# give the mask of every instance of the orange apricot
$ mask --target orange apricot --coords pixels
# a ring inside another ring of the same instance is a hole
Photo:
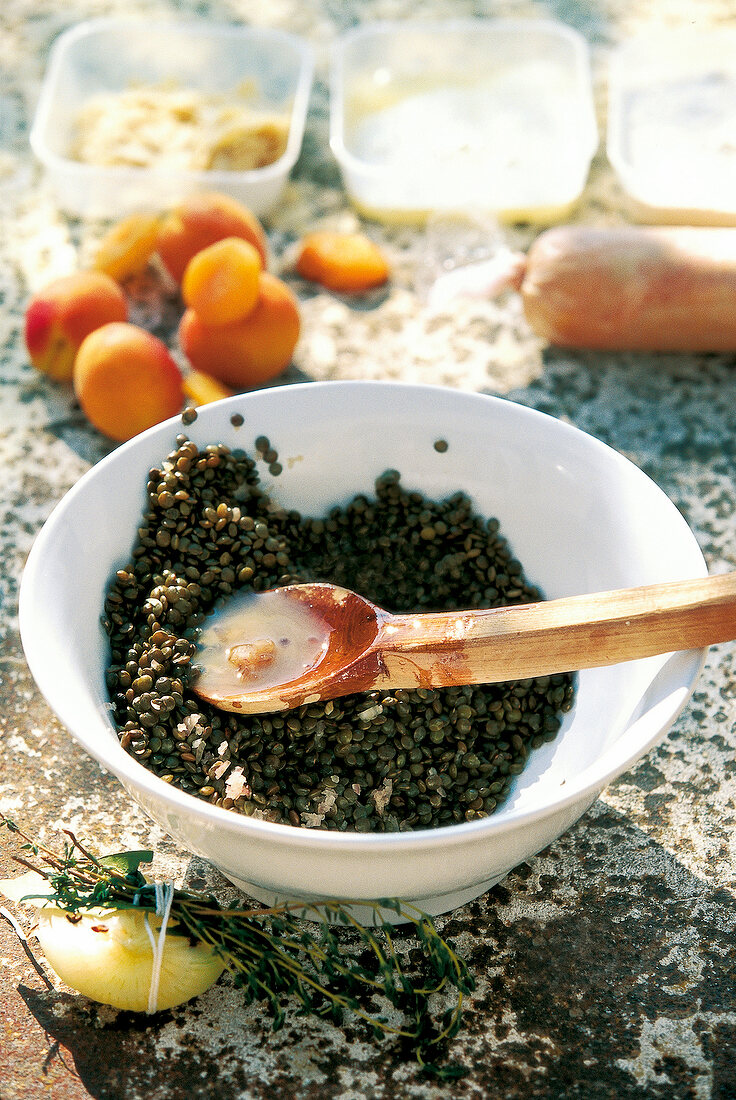
[[[194,369],[202,371],[237,390],[255,387],[280,374],[290,363],[300,332],[300,315],[296,298],[282,280],[266,272],[259,274],[259,297],[253,309],[244,319],[227,325],[206,325],[194,309],[186,309],[179,327],[180,346]]]
[[[211,376],[201,371],[191,370],[185,377],[183,383],[183,389],[185,397],[196,405],[204,405],[233,395],[234,391]]]
[[[94,260],[95,269],[106,273],[115,280],[121,282],[144,271],[156,248],[160,218],[154,215],[139,213],[134,213],[111,227],[98,244]]]
[[[57,381],[69,381],[72,377],[75,356],[84,339],[93,331],[106,323],[126,321],[128,316],[127,302],[120,288],[114,280],[102,272],[83,271],[53,280],[32,296],[25,314],[25,343],[33,366]]]
[[[164,217],[160,226],[157,241],[157,250],[164,265],[174,280],[180,284],[188,263],[196,253],[226,237],[238,237],[249,242],[259,252],[263,268],[267,267],[267,239],[262,226],[254,214],[232,197],[214,192],[194,194],[184,199]]]
[[[187,266],[182,279],[182,296],[185,304],[195,310],[204,323],[210,325],[226,324],[243,319],[255,306],[259,292],[259,275],[262,269],[261,256],[251,243],[236,237],[227,237],[196,253]]]
[[[337,293],[360,293],[384,284],[389,279],[389,266],[382,252],[377,245],[362,233],[349,233],[323,230],[313,232],[303,238],[297,255],[296,269],[303,278],[316,282]]]
[[[75,359],[73,381],[76,395],[84,412],[94,427],[113,440],[122,442],[180,411],[183,403],[182,376],[176,363],[163,342],[142,328],[128,323],[110,323],[94,331],[83,342]]]

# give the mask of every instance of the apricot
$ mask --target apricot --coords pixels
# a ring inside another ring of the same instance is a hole
[[[140,274],[145,270],[149,261],[156,250],[160,217],[143,213],[134,213],[113,226],[104,234],[97,247],[94,260],[95,269],[104,272],[118,282]]]
[[[314,232],[303,237],[296,260],[296,269],[303,278],[316,282],[337,293],[361,293],[384,284],[389,279],[389,266],[382,252],[376,244],[362,233],[349,233],[323,230]]]
[[[157,251],[164,265],[174,280],[180,284],[188,263],[201,250],[227,237],[238,237],[249,242],[259,253],[263,267],[267,267],[267,240],[262,225],[253,213],[232,197],[214,192],[194,194],[186,198],[164,217],[160,226],[157,241]]]
[[[227,237],[196,253],[187,266],[182,279],[182,294],[185,304],[196,311],[203,323],[210,325],[226,324],[243,319],[255,306],[259,292],[259,277],[262,267],[261,256],[253,245],[239,237]]]
[[[183,387],[185,397],[196,405],[204,405],[233,395],[234,391],[211,376],[200,371],[191,370],[184,378]]]
[[[33,366],[57,381],[69,381],[72,377],[75,356],[84,339],[94,330],[109,322],[125,322],[128,316],[127,302],[119,286],[109,275],[95,271],[84,271],[58,278],[48,284],[32,296],[25,314],[25,343]]]
[[[300,332],[300,316],[297,300],[284,282],[267,272],[259,274],[259,296],[254,308],[244,319],[227,325],[206,325],[196,311],[190,308],[185,311],[179,326],[179,345],[194,369],[202,371],[237,390],[254,387],[280,374],[290,363]]]
[[[182,377],[177,364],[162,341],[138,326],[127,323],[110,323],[96,330],[86,337],[79,349],[74,366],[73,382],[76,395],[84,412],[94,427],[113,440],[122,442],[180,411],[183,403]]]

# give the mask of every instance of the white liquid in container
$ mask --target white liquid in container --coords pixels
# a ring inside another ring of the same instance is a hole
[[[214,613],[205,623],[197,643],[196,667],[200,670],[196,688],[207,695],[225,695],[245,691],[258,691],[295,680],[321,661],[327,649],[329,629],[323,619],[308,607],[284,596],[277,589],[261,594],[248,593],[231,599],[222,610]]]
[[[702,76],[643,89],[631,94],[625,105],[628,130],[627,154],[630,161],[664,202],[697,206],[702,204],[704,178],[708,181],[709,199],[720,207],[732,206],[736,176],[736,74],[728,74],[714,70]]]
[[[666,221],[684,224],[733,224],[736,217],[736,28],[723,27],[712,31],[675,31],[646,35],[622,45],[611,57],[607,153],[634,205],[634,213],[643,221]]]
[[[581,154],[579,87],[574,74],[541,59],[497,69],[491,74],[456,75],[453,79],[430,73],[410,86],[395,79],[382,88],[378,81],[354,89],[348,100],[345,141],[347,150],[373,169],[386,168],[391,192],[398,201],[414,207],[451,208],[470,203],[499,209],[547,206],[566,203],[580,191],[588,167]]]

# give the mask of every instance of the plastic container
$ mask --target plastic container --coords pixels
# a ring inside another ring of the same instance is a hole
[[[432,213],[474,210],[492,213],[500,219],[551,223],[568,215],[582,193],[597,142],[588,51],[584,38],[568,28],[548,21],[479,19],[423,23],[376,23],[346,33],[334,45],[331,68],[331,145],[352,202],[363,214],[387,221],[421,221]]]
[[[645,221],[678,224],[736,225],[736,28],[723,28],[711,31],[673,31],[639,37],[621,45],[612,55],[609,76],[608,157],[630,199],[633,216]]]
[[[30,136],[31,146],[48,173],[61,208],[74,215],[117,217],[138,209],[161,207],[195,190],[224,191],[247,205],[256,215],[264,215],[276,202],[300,151],[313,72],[312,48],[296,36],[279,31],[205,22],[173,23],[106,18],[83,22],[61,35],[53,47]],[[254,87],[253,107],[289,115],[286,149],[276,162],[250,170],[189,170],[160,167],[99,166],[75,160],[70,156],[75,125],[80,109],[98,94],[129,91],[135,84],[173,87],[212,95],[230,94],[246,81]]]

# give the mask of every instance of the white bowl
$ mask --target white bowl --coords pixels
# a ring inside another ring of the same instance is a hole
[[[163,208],[195,190],[224,191],[248,206],[258,217],[267,213],[277,201],[301,148],[314,66],[312,46],[297,36],[276,30],[204,21],[170,22],[128,18],[101,18],[84,21],[62,34],[54,44],[30,134],[31,147],[47,171],[60,206],[68,213],[95,217],[119,217],[131,211]],[[69,156],[77,112],[95,95],[128,91],[133,85],[164,85],[207,94],[231,94],[244,81],[253,81],[257,108],[289,115],[288,144],[282,156],[272,164],[248,171],[188,171],[163,167],[101,166],[81,162]]]
[[[205,803],[168,785],[122,750],[110,718],[105,673],[109,645],[100,623],[104,592],[113,572],[127,562],[143,507],[148,470],[160,464],[183,429],[201,446],[216,441],[251,451],[256,436],[266,434],[278,450],[284,473],[267,485],[284,505],[314,515],[373,487],[374,479],[390,467],[401,471],[403,483],[437,500],[464,489],[482,514],[497,517],[528,577],[550,597],[705,575],[705,563],[694,538],[675,506],[637,467],[599,441],[562,422],[507,400],[437,387],[375,382],[326,382],[273,388],[238,396],[202,408],[195,423],[185,430],[178,416],[123,445],[91,469],[55,508],[32,548],[22,582],[20,606],[21,633],[29,666],[48,703],[84,749],[119,780],[146,812],[185,847],[211,861],[249,894],[269,902],[275,897],[404,898],[431,913],[445,912],[481,894],[575,823],[609,781],[629,767],[662,737],[690,696],[704,657],[700,650],[581,672],[575,702],[555,742],[535,751],[507,801],[493,816],[449,827],[404,833],[359,834],[299,828],[255,820]],[[448,451],[439,454],[432,445],[439,437],[448,441]],[[235,412],[245,417],[239,428],[230,421]]]

